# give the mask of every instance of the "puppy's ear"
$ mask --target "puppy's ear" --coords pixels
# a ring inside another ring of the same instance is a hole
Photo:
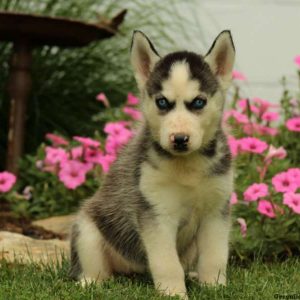
[[[153,45],[146,35],[140,31],[134,31],[132,39],[131,50],[131,64],[132,64],[137,82],[140,89],[143,89],[148,78],[155,64],[160,58],[159,54],[158,54]]]
[[[219,78],[221,85],[223,89],[227,89],[231,83],[232,77],[232,73],[235,57],[235,50],[231,34],[229,30],[225,30],[220,33],[215,40],[213,44],[208,52],[205,57],[205,60],[209,65],[214,74]]]

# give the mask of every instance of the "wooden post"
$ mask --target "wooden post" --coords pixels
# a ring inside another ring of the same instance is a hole
[[[8,85],[8,89],[10,97],[10,112],[9,125],[8,140],[7,163],[6,161],[7,170],[16,174],[18,171],[18,161],[23,152],[25,128],[26,114],[27,100],[30,92],[32,83],[31,80],[30,69],[32,57],[30,41],[22,39],[14,42],[14,46],[11,61],[11,65],[10,76]]]

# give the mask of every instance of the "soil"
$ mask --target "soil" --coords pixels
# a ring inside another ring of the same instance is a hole
[[[7,231],[22,234],[29,237],[37,239],[44,239],[42,240],[51,239],[63,239],[66,237],[62,234],[58,234],[48,230],[46,230],[40,226],[32,225],[30,219],[23,217],[18,217],[13,214],[10,210],[8,204],[4,202],[0,203],[0,231]]]

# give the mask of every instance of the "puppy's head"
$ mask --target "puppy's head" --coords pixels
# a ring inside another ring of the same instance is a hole
[[[208,53],[204,56],[191,52],[184,51],[171,53],[161,58],[150,41],[141,31],[134,31],[131,50],[131,61],[142,97],[142,110],[155,140],[167,151],[175,155],[185,155],[198,150],[212,139],[220,126],[224,102],[224,94],[231,81],[235,52],[233,42],[229,31],[223,31],[218,35]]]

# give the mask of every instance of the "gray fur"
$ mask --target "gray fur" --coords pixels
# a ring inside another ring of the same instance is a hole
[[[143,223],[145,218],[153,218],[153,212],[151,207],[139,190],[140,165],[147,160],[147,151],[151,146],[149,136],[149,131],[144,127],[140,133],[123,150],[118,159],[113,165],[109,173],[105,179],[101,190],[97,192],[95,196],[85,203],[84,209],[95,223],[102,234],[112,247],[124,257],[130,261],[145,265],[146,259],[144,248],[139,235],[139,230]]]
[[[206,94],[213,95],[217,91],[218,87],[218,83],[215,77],[212,73],[209,66],[204,60],[202,56],[192,52],[183,51],[171,53],[162,58],[155,66],[153,71],[150,75],[150,77],[147,83],[147,91],[150,96],[157,94],[161,91],[162,87],[162,82],[168,78],[172,65],[177,61],[185,61],[189,66],[191,74],[191,78],[195,79],[200,81],[202,91],[208,93]]]

